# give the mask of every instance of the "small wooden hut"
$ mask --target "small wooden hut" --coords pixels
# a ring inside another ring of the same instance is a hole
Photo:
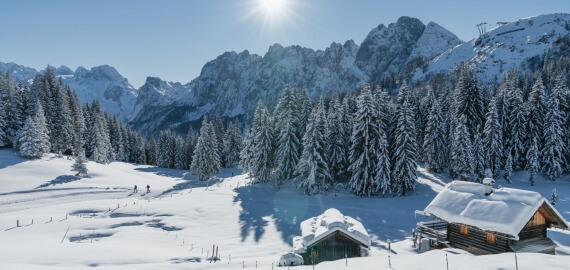
[[[417,212],[437,219],[434,221],[418,223],[416,230],[416,242],[422,243],[421,239],[429,239],[430,248],[453,247],[463,249],[478,255],[508,252],[534,252],[554,254],[556,245],[552,240],[547,237],[547,228],[555,228],[568,229],[568,224],[550,203],[537,192],[508,188],[493,189],[491,179],[486,179],[484,184],[459,181],[453,181],[446,186],[423,211]]]
[[[293,240],[294,248],[294,252],[302,256],[305,264],[316,264],[321,262],[362,256],[362,248],[369,248],[370,244],[370,238],[363,225],[358,221],[350,217],[342,215],[337,209],[329,209],[319,216],[311,218],[302,222],[301,225],[302,236],[295,237]]]

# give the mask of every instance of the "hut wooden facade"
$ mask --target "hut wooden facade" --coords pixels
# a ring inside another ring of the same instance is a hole
[[[305,264],[316,264],[321,262],[362,256],[362,248],[369,248],[370,244],[370,238],[363,226],[360,222],[350,217],[344,216],[336,209],[328,209],[323,215],[306,220],[301,223],[302,236],[295,237],[293,240],[294,248],[294,252],[302,256]]]
[[[554,254],[556,245],[552,240],[547,237],[547,228],[554,227],[568,230],[568,224],[547,200],[538,193],[524,190],[506,188],[494,189],[484,185],[475,183],[454,181],[446,186],[422,213],[428,216],[435,217],[436,221],[418,223],[416,230],[416,243],[422,243],[421,238],[429,239],[430,248],[452,247],[464,249],[474,254],[493,254],[507,252],[536,252]]]

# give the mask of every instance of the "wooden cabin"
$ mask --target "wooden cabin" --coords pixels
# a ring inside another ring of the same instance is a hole
[[[493,189],[491,185],[492,181],[485,181],[487,185],[460,181],[454,181],[447,185],[421,213],[436,219],[435,221],[425,222],[420,222],[416,228],[415,243],[429,243],[430,248],[452,247],[463,249],[477,255],[492,254],[507,252],[533,252],[554,254],[556,245],[552,240],[547,237],[547,228],[553,228],[568,229],[568,224],[549,202],[537,192],[508,188]],[[426,237],[430,242],[425,241]]]
[[[311,264],[316,264],[321,262],[362,256],[362,248],[369,248],[370,244],[370,237],[361,223],[353,218],[344,215],[335,209],[329,209],[319,216],[311,218],[302,222],[301,225],[302,236],[293,238],[294,252],[302,256],[306,265]]]

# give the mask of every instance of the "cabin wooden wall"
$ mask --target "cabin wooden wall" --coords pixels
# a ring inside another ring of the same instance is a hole
[[[504,237],[500,237],[499,235],[496,235],[494,244],[487,243],[487,233],[481,230],[474,227],[469,227],[467,235],[461,234],[460,231],[460,224],[452,223],[448,225],[447,237],[450,244],[455,247],[467,250],[475,254],[483,254],[490,253],[488,254],[500,253],[509,251],[509,240]]]
[[[339,232],[336,232],[315,244],[307,248],[307,251],[303,255],[305,265],[316,264],[325,261],[329,261],[341,259],[354,257],[361,257],[361,245],[352,239]]]

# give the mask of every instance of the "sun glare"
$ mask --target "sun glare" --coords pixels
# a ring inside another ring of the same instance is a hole
[[[266,12],[270,14],[275,15],[279,13],[282,13],[286,7],[286,0],[259,0],[260,2],[261,8]]]

